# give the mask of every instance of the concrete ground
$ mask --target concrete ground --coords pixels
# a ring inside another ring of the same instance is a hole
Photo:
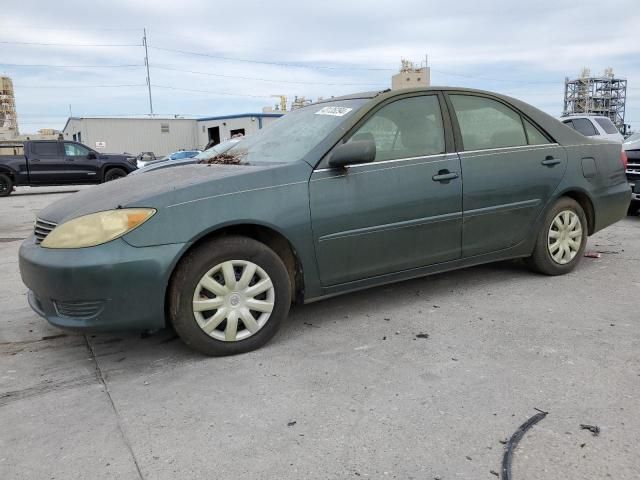
[[[550,278],[530,273],[520,262],[506,262],[409,281],[295,308],[278,335],[262,350],[230,358],[206,358],[190,351],[168,331],[142,339],[139,335],[81,335],[54,329],[29,309],[18,271],[17,254],[20,241],[30,233],[35,212],[72,190],[59,188],[45,190],[21,189],[13,196],[0,199],[0,426],[0,478],[117,479],[343,479],[347,478],[450,479],[497,479],[506,439],[539,408],[550,414],[526,433],[514,455],[513,479],[640,479],[640,415],[640,315],[640,217],[629,217],[589,239],[588,250],[603,252],[600,259],[585,258],[572,275]],[[580,423],[600,426],[598,437],[580,428]]]

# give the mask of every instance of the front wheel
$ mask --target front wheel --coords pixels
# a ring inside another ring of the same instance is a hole
[[[230,355],[247,352],[261,347],[273,336],[288,313],[291,302],[291,287],[286,267],[278,255],[265,245],[255,240],[240,236],[227,236],[202,244],[186,254],[180,262],[172,277],[169,290],[169,316],[174,329],[187,345],[202,353],[213,356]]]
[[[125,170],[118,168],[113,168],[109,170],[108,170],[104,176],[104,182],[107,182],[115,180],[127,176],[127,172]]]
[[[585,213],[580,204],[573,199],[566,197],[561,197],[547,213],[537,237],[535,248],[533,254],[528,260],[529,265],[538,272],[549,275],[560,275],[572,271],[580,261],[586,247],[588,226]]]

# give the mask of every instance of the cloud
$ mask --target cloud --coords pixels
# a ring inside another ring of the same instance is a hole
[[[273,64],[233,61],[150,48],[151,84],[203,91],[199,92],[153,88],[155,112],[170,114],[220,114],[259,109],[276,102],[272,94],[302,95],[313,98],[387,87],[402,55],[420,62],[428,53],[433,83],[477,87],[506,93],[519,97],[557,116],[561,111],[564,76],[577,76],[584,65],[598,73],[610,66],[630,83],[627,119],[640,128],[640,45],[635,38],[640,19],[634,0],[611,1],[605,9],[600,1],[583,1],[579,8],[559,1],[515,2],[511,0],[440,2],[421,0],[397,0],[392,2],[336,1],[310,2],[246,0],[240,3],[197,0],[191,2],[127,0],[90,3],[66,0],[64,10],[37,0],[4,4],[0,27],[0,41],[50,43],[136,45],[117,47],[84,47],[0,44],[0,62],[12,64],[98,65],[92,68],[0,67],[14,79],[21,131],[63,126],[71,104],[74,114],[143,114],[149,110],[146,87],[92,88],[88,85],[143,85],[146,79],[141,42],[142,28],[146,26],[151,47],[208,53],[214,56],[264,61]],[[105,66],[127,64],[139,66],[111,68]],[[234,93],[238,95],[220,95],[205,92]],[[307,65],[303,67],[286,66],[282,63]]]

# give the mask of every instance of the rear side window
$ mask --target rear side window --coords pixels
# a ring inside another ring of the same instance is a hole
[[[461,132],[464,149],[468,151],[527,145],[527,140],[520,114],[500,102],[488,98],[469,95],[450,95]]]
[[[593,124],[587,119],[581,118],[576,118],[572,119],[572,123],[568,125],[573,127],[574,129],[580,133],[585,136],[592,136],[599,135],[595,128]]]
[[[612,134],[619,133],[618,130],[610,119],[606,118],[595,118],[595,120],[604,130],[607,134]]]
[[[536,145],[547,144],[551,142],[542,134],[539,129],[532,124],[532,123],[525,119],[523,119],[528,140],[529,145]]]
[[[386,105],[376,112],[363,124],[348,141],[354,141],[366,139],[372,139],[376,145],[376,156],[375,161],[380,161],[424,156],[444,153],[445,149],[444,131],[438,97],[434,95],[428,95],[401,99]]]
[[[32,144],[32,150],[33,154],[43,156],[58,156],[58,142],[37,142]]]

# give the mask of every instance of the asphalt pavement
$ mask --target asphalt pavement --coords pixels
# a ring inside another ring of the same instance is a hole
[[[277,336],[263,349],[235,357],[207,358],[190,351],[168,330],[143,338],[138,334],[84,335],[55,329],[29,309],[18,269],[17,254],[20,243],[31,231],[36,212],[78,188],[59,187],[46,189],[21,188],[0,204],[0,479],[196,479],[466,479],[498,479],[506,439],[539,408],[550,413],[525,434],[514,454],[512,480],[551,479],[640,479],[640,417],[637,412],[640,399],[640,217],[629,217],[590,238],[587,250],[602,252],[601,258],[584,258],[573,274],[552,278],[530,273],[520,261],[504,262],[398,283],[295,308]],[[598,436],[580,427],[581,423],[600,427]]]

